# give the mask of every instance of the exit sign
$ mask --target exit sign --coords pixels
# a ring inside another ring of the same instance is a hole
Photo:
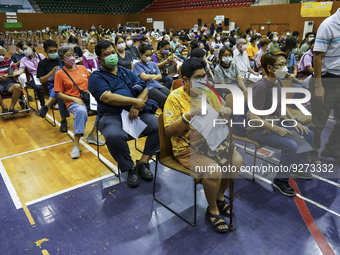
[[[271,19],[268,19],[267,22],[267,24],[271,24]]]

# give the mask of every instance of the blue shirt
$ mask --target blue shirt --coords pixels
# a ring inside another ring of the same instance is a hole
[[[157,75],[161,73],[156,63],[150,61],[148,64],[147,64],[140,62],[135,63],[133,71],[139,76],[140,74],[144,73],[150,75]],[[150,80],[152,81],[147,81],[146,84],[147,89],[150,90],[154,88],[159,88],[163,87],[163,85],[159,83],[161,82],[154,80]]]
[[[101,97],[105,92],[110,91],[114,94],[118,94],[122,96],[137,98],[135,97],[131,86],[140,85],[142,91],[145,87],[145,82],[138,77],[135,73],[125,68],[118,66],[117,76],[112,73],[100,68],[96,71],[93,72],[90,76],[88,84],[88,89],[93,96],[96,100],[98,104],[97,111],[98,109],[98,115],[120,115],[123,109],[129,111],[132,105],[122,107],[110,105],[105,103],[101,101]]]
[[[289,63],[288,72],[289,74],[293,74],[293,66],[296,65],[295,55],[292,53],[290,55],[290,59],[286,61],[290,62]]]
[[[180,44],[180,43],[172,41],[170,43],[173,50],[174,50],[175,50],[176,46]],[[180,56],[181,54],[179,50],[178,49],[177,47],[176,51],[174,51],[174,52],[176,56]]]

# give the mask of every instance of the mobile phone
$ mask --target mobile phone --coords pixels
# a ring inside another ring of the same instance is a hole
[[[8,69],[8,75],[11,75],[9,76],[13,75],[14,71],[14,69],[10,67]]]

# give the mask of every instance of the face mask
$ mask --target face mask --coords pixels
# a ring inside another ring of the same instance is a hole
[[[177,43],[179,40],[180,39],[177,39],[173,40]]]
[[[297,50],[299,49],[295,48],[293,50],[292,48],[292,53],[295,54],[299,51]]]
[[[167,55],[169,52],[169,50],[164,50],[161,52],[165,55]]]
[[[232,61],[232,57],[222,57],[222,61],[226,64],[228,64]]]
[[[3,62],[5,57],[6,56],[0,56],[0,62]]]
[[[237,38],[237,35],[234,35],[234,38]]]
[[[247,37],[247,41],[250,42],[251,38],[249,37]]]
[[[273,37],[273,41],[278,41],[278,37],[274,36],[276,37]]]
[[[120,50],[124,50],[126,48],[126,44],[124,43],[119,43],[117,46],[118,49]]]
[[[24,54],[24,51],[20,49],[17,51],[21,54]]]
[[[250,31],[250,35],[254,34],[252,33],[254,32]]]
[[[73,56],[70,56],[70,57],[64,60],[64,63],[69,66],[71,66],[75,65],[75,60],[77,59]]]
[[[142,59],[146,64],[151,61],[151,57],[143,57]]]
[[[71,47],[76,47],[76,44],[70,44]]]
[[[276,78],[282,79],[285,78],[285,77],[288,72],[288,68],[286,66],[282,69],[275,69],[276,71],[274,73]]]
[[[308,41],[310,42],[316,38],[309,38]]]
[[[225,46],[228,47],[230,46],[230,42],[225,42]]]
[[[287,32],[286,35],[289,36],[290,34],[290,32]]]
[[[52,53],[47,55],[50,57],[48,58],[52,59],[52,60],[57,58],[58,57],[58,53]]]
[[[118,62],[118,58],[117,54],[114,54],[110,55],[104,58],[105,62],[105,66],[106,66],[110,68],[114,68],[117,64]]]
[[[24,53],[27,57],[32,55],[32,50],[30,48],[26,50],[25,49]]]
[[[130,47],[132,46],[133,42],[132,40],[128,40],[126,43],[127,46]]]
[[[216,37],[217,41],[220,41],[221,37],[217,37],[217,39]]]
[[[255,45],[258,45],[259,43],[259,41],[257,41],[256,40]]]
[[[248,50],[247,49],[247,45],[245,44],[244,46],[243,44],[241,50],[244,51]]]

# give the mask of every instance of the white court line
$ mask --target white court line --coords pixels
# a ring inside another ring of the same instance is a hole
[[[304,200],[314,205],[331,213],[339,217],[340,217],[340,214],[332,210],[331,210],[325,206],[314,201],[303,196],[299,194],[296,195],[296,196],[303,200]],[[271,181],[256,174],[255,175],[256,178],[261,180],[271,185],[272,182]],[[247,172],[243,172],[250,175],[252,175],[251,174]]]
[[[65,189],[49,195],[31,201],[24,204],[27,206],[40,202],[45,200],[59,195],[65,193],[82,187],[107,178],[111,177],[115,177],[116,176],[112,173],[109,174],[98,178],[97,178],[81,184]]]
[[[313,175],[312,173],[313,177],[328,183],[340,188],[340,183],[337,183],[322,177],[314,174]]]
[[[0,173],[4,181],[8,191],[15,206],[15,207],[17,210],[22,208],[22,204],[12,183],[0,159]]]

